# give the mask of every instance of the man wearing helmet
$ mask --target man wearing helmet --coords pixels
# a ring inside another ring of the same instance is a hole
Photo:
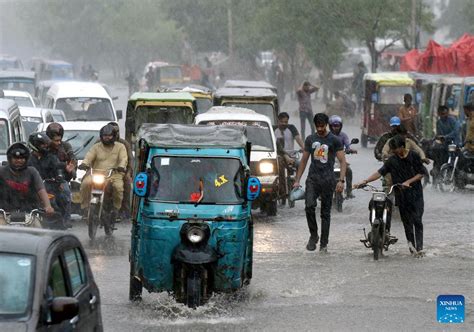
[[[383,134],[378,140],[374,149],[374,155],[377,160],[382,161],[383,157],[382,152],[384,147],[388,140],[398,134],[399,134],[399,130],[401,125],[401,121],[399,117],[395,116],[390,119],[389,125],[390,124],[391,129],[390,131]],[[414,136],[409,133],[407,135],[408,139],[409,138],[413,141],[418,144],[417,140]]]
[[[127,152],[125,146],[121,143],[115,141],[116,137],[116,131],[112,125],[108,124],[100,129],[100,143],[94,144],[85,157],[79,169],[89,170],[88,168],[106,170],[115,169],[116,171],[109,179],[112,189],[112,197],[114,209],[112,218],[117,217],[122,204],[124,188],[123,180],[124,172],[125,174],[128,161]],[[83,210],[88,209],[90,200],[92,182],[90,174],[86,174],[82,180],[80,191],[81,197],[81,207]]]
[[[334,115],[329,118],[329,126],[330,130],[339,140],[343,146],[346,154],[352,154],[352,153],[356,154],[357,150],[351,148],[351,144],[348,136],[346,133],[342,132],[343,122],[341,117],[337,115]],[[352,170],[350,167],[349,163],[347,163],[346,172],[346,198],[354,198],[354,195],[352,193]]]
[[[61,208],[64,212],[64,221],[66,225],[70,226],[70,217],[72,196],[69,184],[69,181],[76,177],[76,172],[77,160],[75,156],[71,145],[67,142],[62,141],[64,133],[64,130],[60,123],[54,123],[49,124],[46,130],[46,135],[50,138],[51,142],[49,148],[49,153],[57,157],[60,162],[65,163],[64,172],[64,178],[62,181],[60,189],[61,189],[59,202],[61,203]]]
[[[32,151],[27,165],[34,167],[39,173],[43,180],[45,180],[45,187],[48,193],[54,194],[55,198],[54,200],[55,204],[54,206],[60,213],[62,217],[62,227],[70,228],[73,225],[70,223],[68,206],[70,206],[70,202],[67,195],[63,189],[62,183],[64,182],[64,178],[66,163],[60,162],[56,155],[52,154],[48,151],[51,141],[47,135],[40,133],[32,133],[29,138],[28,145]]]
[[[51,205],[42,180],[37,170],[32,167],[27,166],[30,153],[27,147],[22,143],[14,143],[7,150],[8,165],[0,167],[0,195],[0,208],[6,211],[21,211],[28,212],[37,208],[41,204],[45,209],[47,214],[51,214],[55,212]],[[5,224],[4,220],[0,216],[0,224]]]

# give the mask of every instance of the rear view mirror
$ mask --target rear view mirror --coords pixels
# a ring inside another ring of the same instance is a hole
[[[374,103],[378,103],[378,93],[372,93],[371,96],[371,102]]]
[[[116,113],[117,119],[122,119],[123,115],[123,114],[122,110],[116,110]]]
[[[351,144],[358,144],[359,143],[359,139],[357,138],[353,138],[350,143]]]
[[[257,199],[260,193],[261,189],[261,184],[257,177],[251,177],[248,179],[247,186],[247,200],[249,201],[253,201]]]
[[[133,185],[134,192],[137,196],[142,197],[146,196],[147,192],[148,184],[148,174],[144,172],[143,172],[136,174]]]
[[[72,319],[79,314],[79,304],[78,300],[72,297],[57,297],[52,300],[51,307],[51,314],[52,324],[58,324],[66,320]]]
[[[3,166],[7,166],[8,164],[8,162],[6,161],[2,161],[1,165]]]

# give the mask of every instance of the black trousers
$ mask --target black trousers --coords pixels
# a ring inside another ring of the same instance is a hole
[[[304,141],[306,137],[305,134],[305,130],[306,120],[309,122],[311,130],[311,134],[314,134],[315,132],[315,126],[313,120],[314,117],[313,112],[309,113],[310,112],[304,112],[300,111],[299,113],[300,115],[301,133],[303,141]]]
[[[318,197],[321,197],[321,234],[320,243],[322,247],[327,246],[329,234],[331,214],[332,199],[333,197],[335,186],[335,182],[321,183],[308,176],[306,183],[305,209],[307,222],[311,238],[316,239],[318,238],[318,228],[316,218],[316,209]]]
[[[411,242],[416,250],[419,251],[423,249],[423,227],[422,218],[424,211],[424,201],[422,191],[421,194],[415,195],[400,195],[398,198],[399,209],[404,228],[407,241]]]
[[[349,165],[347,165],[346,170],[346,194],[348,194],[352,193],[352,184],[353,174],[352,170]]]

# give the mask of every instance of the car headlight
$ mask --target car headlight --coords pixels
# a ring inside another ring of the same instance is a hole
[[[386,194],[384,193],[374,193],[373,196],[373,200],[375,201],[382,202],[386,200]]]
[[[186,234],[188,239],[191,243],[196,244],[200,242],[204,239],[205,235],[205,233],[202,228],[196,227],[191,227],[187,230],[187,234]]]
[[[97,175],[93,175],[92,180],[94,184],[98,185],[102,185],[105,181],[105,176],[101,174],[95,174]]]
[[[274,172],[274,167],[273,163],[266,161],[264,161],[259,163],[259,167],[260,173],[265,174],[270,174]]]

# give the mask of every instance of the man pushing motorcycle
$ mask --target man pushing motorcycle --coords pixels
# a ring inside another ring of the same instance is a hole
[[[124,145],[116,141],[115,128],[109,124],[100,129],[100,143],[94,145],[86,155],[82,163],[78,168],[84,170],[94,169],[105,170],[109,170],[113,169],[114,173],[107,179],[112,187],[112,196],[113,210],[111,213],[111,220],[116,219],[122,204],[124,189],[123,177],[128,163],[127,151]],[[81,197],[81,206],[86,216],[89,206],[91,193],[92,181],[90,173],[87,173],[82,180],[80,191]]]

